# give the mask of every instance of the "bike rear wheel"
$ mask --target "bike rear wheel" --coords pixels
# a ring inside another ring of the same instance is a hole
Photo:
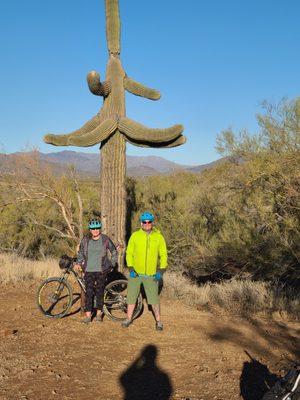
[[[38,290],[37,299],[37,303],[40,310],[46,317],[53,318],[61,318],[67,314],[70,309],[72,305],[73,297],[73,291],[71,286],[67,280],[57,277],[46,279],[41,285]]]
[[[105,287],[104,300],[104,305],[103,310],[106,316],[112,320],[118,322],[124,321],[127,317],[127,287],[128,283],[127,280],[121,279],[120,280],[116,280],[110,283]],[[140,313],[143,305],[142,298],[141,294],[139,294],[136,305],[133,315],[133,319],[137,317]]]

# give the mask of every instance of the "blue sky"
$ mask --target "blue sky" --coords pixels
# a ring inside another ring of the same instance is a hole
[[[262,100],[278,103],[283,97],[294,98],[299,95],[300,75],[300,2],[296,0],[209,1],[195,0],[120,0],[122,30],[121,45],[121,60],[128,76],[160,91],[163,97],[155,102],[128,94],[126,100],[127,116],[150,127],[163,128],[178,123],[183,123],[188,141],[184,146],[169,150],[145,149],[128,145],[127,153],[131,155],[157,155],[182,164],[201,164],[215,160],[219,157],[214,148],[217,135],[224,129],[231,127],[236,130],[245,128],[254,133],[258,130],[255,116],[261,109]],[[76,147],[54,147],[43,143],[42,138],[45,133],[67,133],[79,127],[99,110],[103,101],[90,93],[86,83],[86,74],[95,68],[104,78],[107,59],[105,31],[104,0],[54,0],[50,1],[32,0],[1,0],[0,5],[0,49],[1,53],[0,76],[0,151],[9,153],[36,146],[43,152],[61,151],[66,149],[89,152],[98,152],[98,146],[85,149]]]

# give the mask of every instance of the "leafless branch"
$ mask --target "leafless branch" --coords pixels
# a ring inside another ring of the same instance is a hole
[[[29,219],[32,223],[36,225],[41,226],[49,230],[56,232],[60,237],[67,238],[75,240],[77,240],[76,236],[73,236],[68,233],[64,233],[64,232],[56,228],[50,226],[46,224],[41,223],[36,220],[32,218],[29,218]]]

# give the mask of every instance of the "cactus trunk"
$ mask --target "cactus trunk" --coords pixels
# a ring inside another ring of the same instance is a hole
[[[125,137],[117,130],[101,144],[100,164],[100,201],[101,217],[103,225],[103,231],[110,236],[115,243],[119,243],[125,246],[126,212],[126,191],[125,187],[126,171],[126,144]],[[112,88],[109,96],[105,98],[101,114],[105,120],[109,119],[113,119],[117,121],[125,116],[125,93],[123,85],[123,81],[125,74],[118,56],[110,55],[107,67],[107,71],[106,80],[112,82]],[[119,264],[121,271],[123,268],[123,256],[121,251],[119,254]]]
[[[178,146],[184,144],[186,140],[182,134],[183,126],[178,124],[166,129],[155,129],[146,127],[141,124],[126,117],[125,108],[125,90],[135,95],[147,98],[151,100],[158,100],[161,96],[157,90],[149,88],[126,75],[120,60],[120,29],[119,6],[118,0],[105,0],[106,20],[106,33],[109,57],[105,82],[101,82],[99,74],[95,71],[91,71],[87,77],[89,89],[95,95],[103,97],[104,103],[98,114],[79,129],[64,135],[47,134],[44,138],[45,143],[60,146],[92,146],[101,142],[100,207],[102,217],[103,231],[111,237],[115,243],[119,243],[125,247],[126,211],[126,192],[125,187],[126,165],[126,141],[136,146],[149,147],[161,147],[166,148]],[[122,271],[124,262],[122,252],[120,252],[119,265]]]
[[[116,131],[114,135],[101,147],[101,175],[100,180],[101,184],[100,191],[100,195],[101,215],[103,227],[103,231],[111,237],[115,243],[120,243],[125,244],[125,232],[126,210],[126,193],[125,188],[126,166],[126,143],[123,135]],[[119,259],[119,264],[122,270],[123,259]]]

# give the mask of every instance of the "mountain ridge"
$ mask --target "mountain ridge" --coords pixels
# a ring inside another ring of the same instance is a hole
[[[133,156],[127,155],[127,175],[133,177],[141,177],[170,174],[174,172],[185,171],[187,172],[198,173],[207,168],[211,167],[222,160],[222,159],[205,164],[193,166],[180,164],[166,159],[159,156]],[[71,150],[63,150],[63,151],[47,153],[38,152],[40,159],[43,163],[55,165],[58,170],[62,170],[68,165],[74,165],[78,172],[79,173],[84,175],[93,177],[99,175],[100,167],[100,155],[97,153],[88,153],[78,152]],[[0,171],[5,172],[4,160],[8,161],[8,164],[12,163],[15,157],[31,152],[17,152],[8,154],[0,153]]]

